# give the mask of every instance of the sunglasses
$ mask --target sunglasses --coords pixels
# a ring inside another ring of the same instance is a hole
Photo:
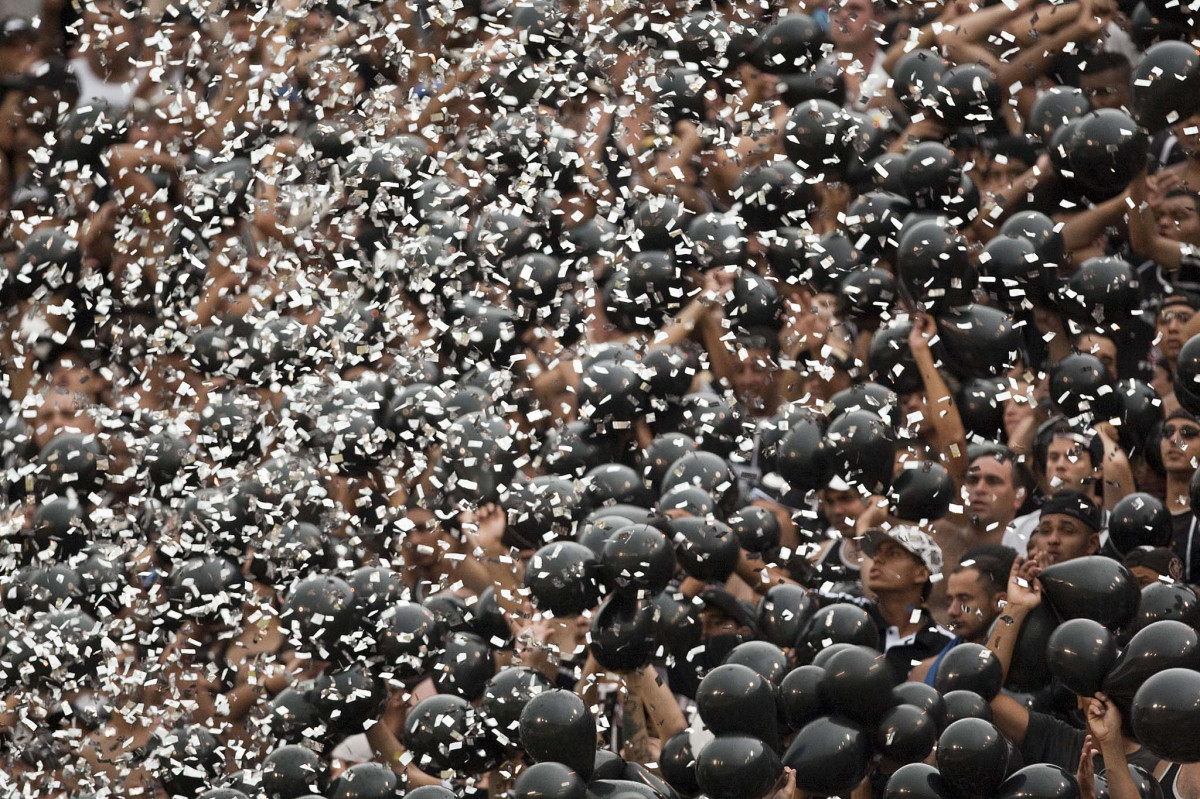
[[[1177,437],[1189,440],[1200,437],[1200,427],[1192,426],[1182,426],[1166,425],[1163,430],[1164,435],[1170,439]]]

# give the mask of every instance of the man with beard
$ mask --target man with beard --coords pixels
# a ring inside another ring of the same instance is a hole
[[[1005,599],[1007,579],[1015,553],[1011,548],[995,545],[988,545],[975,548],[965,553],[962,562],[951,572],[947,582],[949,628],[955,637],[935,656],[924,660],[909,674],[909,680],[934,685],[941,661],[952,648],[962,643],[985,644],[988,631],[998,615]]]
[[[1067,490],[1060,492],[1046,501],[1041,510],[1038,525],[1030,540],[1029,547],[1032,553],[1040,553],[1040,561],[1047,566],[1098,553],[1100,546],[1100,531],[1103,524],[1102,510],[1081,492]]]
[[[1164,425],[1160,444],[1163,467],[1166,473],[1166,505],[1172,521],[1172,551],[1183,563],[1183,580],[1190,584],[1196,584],[1200,578],[1200,536],[1197,532],[1196,517],[1191,507],[1189,493],[1191,480],[1195,472],[1200,442],[1200,423],[1190,412],[1180,409],[1169,415]]]

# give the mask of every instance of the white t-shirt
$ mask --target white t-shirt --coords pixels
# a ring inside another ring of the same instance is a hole
[[[82,55],[74,58],[69,62],[69,69],[79,83],[79,99],[77,107],[85,105],[96,98],[107,101],[118,114],[124,112],[133,100],[142,79],[142,70],[135,70],[131,78],[125,82],[117,83],[108,82],[94,72],[89,63],[87,57]]]

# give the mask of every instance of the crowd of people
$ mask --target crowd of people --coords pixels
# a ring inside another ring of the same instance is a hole
[[[1191,3],[1160,0],[815,0],[711,2],[167,0],[0,0],[0,604],[0,796],[48,799],[452,799],[486,794],[497,799],[1195,799],[1200,796],[1200,452],[1200,62]]]

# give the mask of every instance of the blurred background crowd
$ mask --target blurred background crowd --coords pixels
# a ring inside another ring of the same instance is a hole
[[[1200,542],[1200,63],[1193,0],[733,2],[528,0],[310,3],[0,0],[0,796],[58,799],[445,799],[484,795],[517,799],[1192,799],[1200,793]]]

